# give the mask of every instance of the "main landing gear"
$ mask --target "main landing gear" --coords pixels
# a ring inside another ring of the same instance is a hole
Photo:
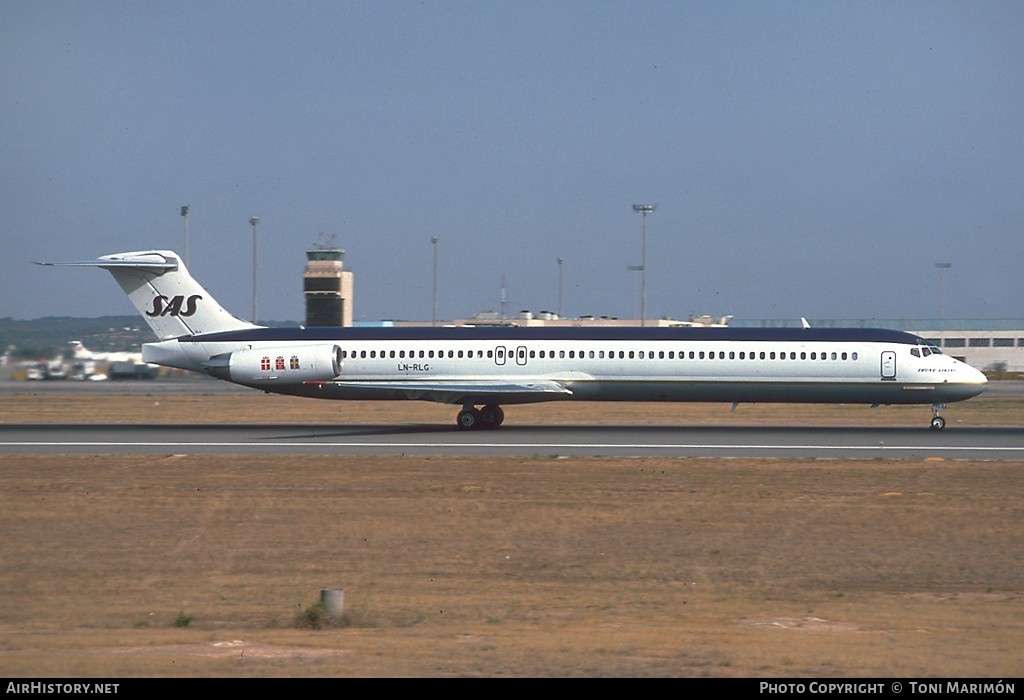
[[[490,429],[497,428],[503,423],[504,417],[504,413],[500,406],[494,405],[487,405],[478,409],[471,405],[467,405],[458,413],[457,420],[457,425],[463,429]]]
[[[930,430],[941,430],[945,427],[946,423],[945,419],[939,415],[939,410],[946,409],[946,404],[942,403],[938,404],[932,404],[932,408],[933,416],[930,423]]]

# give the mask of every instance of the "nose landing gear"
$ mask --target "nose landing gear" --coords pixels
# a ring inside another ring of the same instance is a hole
[[[946,404],[942,403],[938,404],[932,404],[932,410],[933,416],[930,423],[930,430],[941,430],[945,427],[946,423],[945,419],[939,415],[939,411],[946,408]]]

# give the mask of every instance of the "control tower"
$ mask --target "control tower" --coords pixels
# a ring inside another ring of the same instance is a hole
[[[322,233],[316,246],[306,251],[307,263],[303,276],[306,305],[306,326],[352,326],[353,273],[343,269],[344,251],[334,245],[333,236],[326,238]]]

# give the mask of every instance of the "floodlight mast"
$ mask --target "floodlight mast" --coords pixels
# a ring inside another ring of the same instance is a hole
[[[438,318],[438,249],[439,237],[433,236],[431,240],[433,247],[433,293],[432,316],[432,325],[436,327]]]
[[[189,205],[184,205],[180,207],[180,214],[183,219],[184,233],[183,235],[184,239],[183,260],[187,268],[189,261]]]
[[[558,297],[558,315],[560,319],[564,317],[563,300],[564,302],[564,284],[563,286],[564,278],[564,259],[558,256],[557,260],[559,276]]]
[[[642,217],[642,245],[641,270],[641,279],[642,281],[640,322],[642,327],[646,325],[647,285],[647,266],[646,262],[647,234],[647,218],[648,214],[653,213],[656,208],[656,204],[632,204],[633,211],[640,213]]]
[[[946,272],[952,267],[952,263],[946,262],[942,263],[935,263],[935,267],[940,270],[940,318],[945,320],[946,311],[945,307],[946,293]]]
[[[252,257],[252,323],[258,323],[258,283],[257,279],[258,267],[258,235],[259,217],[254,216],[249,219],[249,222],[252,227],[253,244]]]

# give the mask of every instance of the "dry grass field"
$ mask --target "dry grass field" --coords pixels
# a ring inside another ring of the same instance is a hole
[[[204,382],[187,384],[181,389],[168,384],[153,386],[128,382],[122,394],[112,387],[101,393],[70,390],[65,392],[21,390],[0,392],[0,423],[232,423],[241,421],[256,423],[294,422],[352,424],[377,423],[454,425],[457,407],[426,402],[361,402],[323,401],[267,394],[210,380],[209,390],[203,391]],[[649,423],[660,425],[870,425],[919,426],[927,428],[931,414],[928,406],[895,406],[742,404],[733,412],[728,404],[678,403],[643,404],[554,402],[504,407],[507,424],[595,424],[622,425]],[[987,394],[969,401],[952,404],[943,412],[951,428],[957,425],[1024,425],[1024,397],[1017,395],[994,396]]]
[[[776,677],[980,677],[1010,679],[1024,675],[1024,462],[719,459],[168,456],[0,456],[0,675],[11,677]],[[340,422],[453,423],[453,408],[423,404],[341,404],[261,395],[158,393],[134,395],[0,393],[0,422]],[[917,424],[927,431],[928,407],[809,407],[658,405],[656,424]],[[651,406],[561,404],[508,409],[506,421],[627,424],[651,420]],[[1020,399],[977,399],[946,410],[949,425],[1024,424]],[[330,619],[316,606],[323,588],[344,589],[345,614]]]

